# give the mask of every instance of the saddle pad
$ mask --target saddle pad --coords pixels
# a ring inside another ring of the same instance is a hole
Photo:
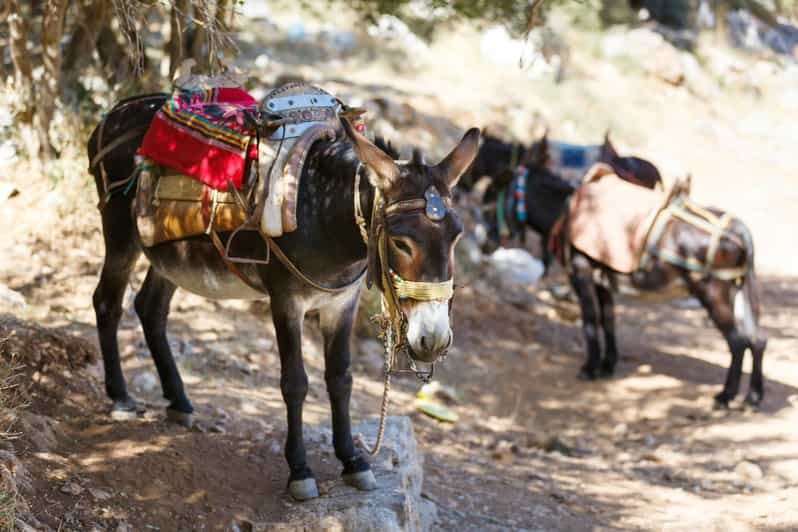
[[[247,156],[257,159],[257,148],[250,141],[256,133],[245,126],[244,113],[258,111],[258,102],[241,88],[233,87],[216,87],[208,89],[177,89],[157,113],[144,137],[138,153],[184,174],[191,176],[216,189],[227,190],[229,180],[236,188],[241,189]]]
[[[549,157],[547,167],[554,173],[574,184],[578,184],[581,180],[587,170],[598,161],[600,154],[601,146],[595,145],[579,145],[558,141],[550,140],[548,143],[548,151]]]
[[[589,170],[586,182],[574,192],[570,202],[568,216],[568,237],[573,246],[593,259],[621,273],[631,273],[637,269],[649,228],[666,200],[665,194],[638,186],[623,180],[613,173],[609,165],[597,164]]]

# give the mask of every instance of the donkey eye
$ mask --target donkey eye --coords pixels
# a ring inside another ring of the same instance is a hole
[[[412,250],[410,246],[402,239],[398,238],[393,238],[392,241],[395,247],[407,255],[412,256]]]

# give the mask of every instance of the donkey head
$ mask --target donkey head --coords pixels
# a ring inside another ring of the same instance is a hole
[[[476,157],[480,134],[477,128],[470,129],[455,148],[439,163],[431,166],[426,164],[419,153],[415,152],[410,162],[397,162],[358,132],[347,121],[343,121],[346,133],[373,186],[381,192],[385,207],[384,231],[387,242],[387,265],[400,279],[414,283],[443,283],[452,280],[454,265],[454,247],[463,231],[461,220],[451,207],[452,190]],[[449,297],[429,300],[423,298],[415,299],[412,295],[400,300],[400,305],[407,318],[407,343],[412,357],[423,362],[434,362],[451,344],[453,337],[449,319]]]

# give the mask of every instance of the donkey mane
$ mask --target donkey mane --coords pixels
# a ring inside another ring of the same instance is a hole
[[[390,140],[388,140],[381,136],[376,136],[375,139],[374,144],[385,153],[395,160],[400,160],[400,154],[399,152]]]

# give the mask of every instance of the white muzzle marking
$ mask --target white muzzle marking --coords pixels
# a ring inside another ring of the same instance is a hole
[[[453,334],[449,322],[449,302],[436,300],[416,303],[407,314],[408,323],[407,334],[407,340],[413,352],[419,360],[426,362],[433,362],[451,343]]]

